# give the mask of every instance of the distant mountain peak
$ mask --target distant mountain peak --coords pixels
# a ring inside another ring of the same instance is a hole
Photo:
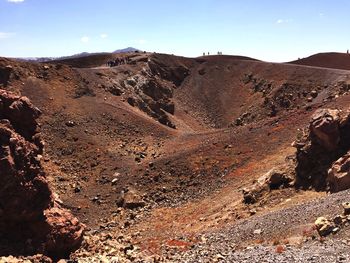
[[[131,52],[140,51],[140,50],[133,47],[127,47],[127,48],[115,50],[113,53],[124,53]]]

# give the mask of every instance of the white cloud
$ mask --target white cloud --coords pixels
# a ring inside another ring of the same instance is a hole
[[[90,38],[88,36],[84,36],[82,37],[81,38],[81,42],[85,43],[89,42]]]
[[[99,36],[103,39],[104,39],[108,37],[108,35],[104,33]]]
[[[136,41],[138,45],[139,44],[142,45],[147,43],[148,41],[144,39],[140,39]]]
[[[319,17],[322,18],[324,17],[324,13],[319,13]]]
[[[280,24],[292,22],[292,20],[290,19],[278,19],[276,22],[276,24]]]
[[[0,32],[0,39],[5,39],[13,37],[15,34],[15,33],[4,32]]]
[[[16,3],[20,3],[25,1],[23,0],[6,0],[9,2]]]

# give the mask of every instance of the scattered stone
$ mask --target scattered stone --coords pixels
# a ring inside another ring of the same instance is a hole
[[[111,182],[112,185],[116,185],[118,181],[118,178],[113,178]]]
[[[77,193],[81,192],[81,187],[79,186],[75,186],[74,189],[74,193]]]
[[[350,202],[345,202],[341,204],[343,205],[342,206],[344,210],[344,215],[350,215]]]
[[[318,96],[318,92],[316,90],[312,90],[310,93],[310,94],[312,98],[316,98]]]
[[[223,255],[219,254],[217,254],[214,259],[214,262],[218,262],[226,260],[225,259],[225,257]]]
[[[262,234],[263,231],[261,229],[257,229],[253,231],[253,234],[258,235]]]
[[[250,209],[249,211],[250,215],[255,215],[257,212],[257,210],[255,209]]]
[[[240,117],[236,119],[234,123],[236,126],[240,126],[244,124],[243,123],[242,117],[241,119]]]
[[[315,224],[316,229],[318,232],[320,236],[326,236],[332,232],[334,228],[333,224],[326,218],[324,217],[320,217],[318,218],[317,218],[314,224]]]
[[[66,124],[67,127],[73,127],[77,124],[73,121],[67,121]]]
[[[345,216],[341,215],[336,215],[333,219],[334,224],[337,225],[342,225],[345,221],[346,220]]]
[[[339,232],[340,228],[338,227],[334,227],[332,230],[333,235],[334,234],[338,232]]]

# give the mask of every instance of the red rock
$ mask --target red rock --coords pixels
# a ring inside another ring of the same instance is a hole
[[[48,235],[46,237],[45,247],[47,251],[51,254],[56,254],[63,255],[68,254],[73,249],[78,249],[83,239],[84,225],[80,224],[77,218],[72,215],[68,210],[57,207],[54,207],[44,211],[45,218],[47,223],[49,227]]]
[[[41,140],[37,121],[40,111],[32,105],[28,99],[5,91],[0,90],[0,211],[0,231],[6,236],[14,240],[19,239],[25,240],[30,238],[37,251],[57,257],[65,256],[80,246],[83,238],[84,225],[67,210],[61,208],[59,204],[55,202],[54,195],[51,190],[40,162],[43,145]]]

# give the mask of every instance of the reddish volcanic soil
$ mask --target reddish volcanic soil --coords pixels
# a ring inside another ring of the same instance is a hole
[[[290,144],[295,140],[298,128],[305,127],[315,109],[322,107],[345,109],[349,107],[350,97],[348,90],[350,71],[350,60],[347,54],[321,54],[287,64],[267,63],[244,57],[224,56],[210,56],[191,59],[161,54],[139,53],[127,53],[115,55],[106,54],[40,64],[0,59],[0,84],[3,88],[28,97],[42,112],[41,118],[42,136],[46,143],[43,164],[53,187],[65,204],[90,230],[92,234],[112,233],[112,239],[122,235],[127,237],[147,255],[151,256],[155,254],[166,257],[189,250],[194,245],[203,242],[202,234],[216,232],[230,224],[238,223],[245,219],[284,209],[327,194],[323,192],[284,189],[273,191],[264,205],[251,212],[252,208],[242,203],[242,188],[251,185],[253,181],[274,167],[284,163],[296,151]],[[291,226],[266,237],[267,242],[284,235],[286,239],[299,226]],[[132,62],[110,68],[105,65],[107,61],[117,58],[129,57]],[[7,65],[12,67],[9,77],[3,70]],[[256,238],[248,238],[244,244],[257,243]],[[127,201],[128,193],[131,201]]]

